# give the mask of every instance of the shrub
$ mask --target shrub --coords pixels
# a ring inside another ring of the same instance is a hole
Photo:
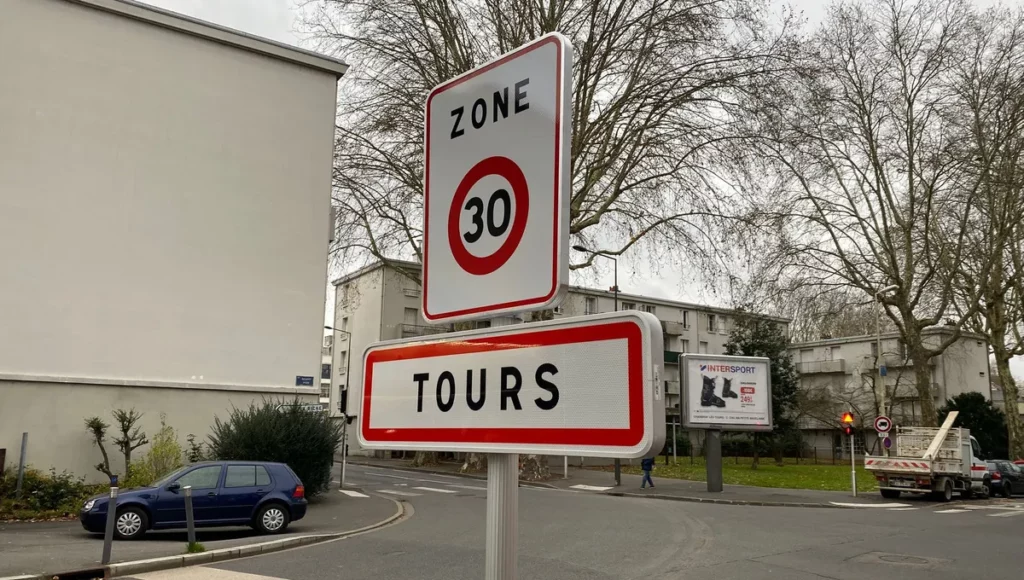
[[[154,437],[149,449],[142,459],[132,462],[122,486],[126,488],[143,487],[148,486],[162,477],[183,466],[184,451],[177,439],[177,435],[174,429],[166,424],[165,417],[161,415],[161,429]]]
[[[190,464],[202,461],[209,460],[213,458],[212,454],[209,448],[202,442],[197,441],[197,437],[193,434],[189,433],[187,437],[187,443],[188,447],[185,453],[186,455],[186,459]]]
[[[303,482],[307,496],[314,496],[328,489],[334,455],[340,444],[341,438],[340,426],[330,420],[327,414],[310,412],[301,409],[297,398],[292,404],[265,400],[260,404],[253,403],[246,409],[233,409],[227,422],[216,418],[209,440],[212,455],[220,460],[239,460],[281,462],[290,466]]]
[[[15,499],[17,480],[17,469],[8,470],[0,480],[0,520],[14,515],[16,519],[56,517],[76,514],[86,499],[102,490],[103,486],[86,485],[83,478],[77,478],[65,471],[58,474],[53,468],[47,473],[27,467],[24,474],[21,499]]]

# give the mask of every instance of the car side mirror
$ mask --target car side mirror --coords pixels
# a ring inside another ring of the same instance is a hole
[[[171,492],[176,493],[181,489],[181,484],[178,482],[174,482],[167,486],[167,490]]]

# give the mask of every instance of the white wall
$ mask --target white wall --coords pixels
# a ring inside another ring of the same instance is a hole
[[[336,89],[335,75],[60,0],[4,0],[0,22],[0,240],[0,376],[73,379],[245,385],[294,385],[296,375],[319,376]],[[0,393],[0,406],[23,402]]]

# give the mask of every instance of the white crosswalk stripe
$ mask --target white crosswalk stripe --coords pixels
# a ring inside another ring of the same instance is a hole
[[[338,490],[342,493],[350,497],[361,498],[368,498],[369,496],[365,494],[352,490]]]
[[[381,489],[382,490],[377,490],[379,493],[383,493],[393,495],[405,497],[418,497],[422,495],[422,494],[406,492],[405,491],[391,490]]]
[[[574,485],[570,488],[577,489],[588,491],[606,491],[612,489],[612,487],[593,486],[589,485],[580,484],[578,485]]]
[[[1024,510],[1018,510],[1014,509],[1014,510],[1007,511],[1003,513],[992,514],[988,514],[988,517],[1011,517],[1020,515],[1024,514]]]
[[[452,494],[459,493],[454,490],[443,489],[428,487],[415,486],[411,489],[415,489],[424,491],[428,491],[437,493]]]
[[[947,509],[945,510],[936,510],[935,513],[945,514],[966,513],[972,511],[965,509]]]
[[[920,509],[921,508],[913,507],[900,507],[898,508],[888,508],[887,511],[912,511]]]
[[[486,491],[488,488],[480,486],[465,485],[451,484],[447,484],[451,487],[458,488],[458,489],[479,490]]]
[[[281,580],[275,577],[266,576],[207,567],[188,567],[162,571],[133,575],[132,580]]]

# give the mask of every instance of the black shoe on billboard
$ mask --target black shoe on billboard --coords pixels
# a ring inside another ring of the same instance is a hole
[[[722,398],[738,398],[738,396],[732,389],[731,383],[732,379],[728,378],[723,378],[723,385]]]

